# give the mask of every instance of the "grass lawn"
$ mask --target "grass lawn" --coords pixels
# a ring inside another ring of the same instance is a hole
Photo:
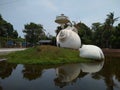
[[[2,57],[3,57],[7,58],[7,62],[10,63],[25,64],[40,64],[44,65],[44,64],[48,65],[53,64],[58,64],[73,63],[84,62],[88,61],[87,62],[91,60],[87,59],[86,59],[79,57],[79,52],[78,50],[74,50],[70,49],[62,48],[57,47],[48,45],[40,45],[42,46],[32,47],[34,48],[29,48],[23,51],[19,51],[11,53],[7,55],[1,56]]]

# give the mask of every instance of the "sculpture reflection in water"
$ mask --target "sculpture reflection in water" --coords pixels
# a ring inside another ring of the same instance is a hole
[[[94,62],[89,63],[85,63],[73,64],[65,65],[57,68],[56,71],[57,78],[54,79],[55,85],[60,87],[61,88],[67,85],[68,84],[73,83],[78,79],[76,78],[80,78],[83,77],[89,73],[95,73],[101,70],[104,64],[104,61],[100,61],[102,62],[96,62],[92,63]]]

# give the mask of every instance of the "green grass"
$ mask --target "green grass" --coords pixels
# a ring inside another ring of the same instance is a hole
[[[56,64],[62,64],[71,63],[75,63],[87,61],[91,61],[88,59],[86,59],[79,57],[79,52],[78,50],[74,50],[70,49],[62,48],[57,47],[48,45],[41,45],[43,46],[32,47],[34,48],[29,48],[23,51],[18,51],[13,53],[7,54],[9,55],[4,55],[5,58],[7,58],[7,62],[11,63],[24,64],[40,64],[44,65],[47,64],[45,65]]]

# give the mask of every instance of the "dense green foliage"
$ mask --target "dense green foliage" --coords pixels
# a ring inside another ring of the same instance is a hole
[[[41,39],[42,39],[46,38],[44,30],[42,25],[40,24],[36,24],[32,22],[29,24],[27,24],[23,27],[26,28],[22,31],[27,34],[25,36],[27,42],[28,42],[35,45],[36,43],[37,45],[37,42]]]
[[[83,45],[84,44],[88,44],[92,43],[92,32],[88,26],[83,23],[81,23],[81,22],[77,24],[78,30],[78,34],[80,37]]]
[[[111,14],[108,14],[106,19],[104,23],[102,24],[98,22],[97,23],[93,23],[92,26],[93,36],[93,40],[94,42],[93,43],[103,48],[120,48],[120,40],[119,42],[120,34],[120,24],[119,22],[118,26],[113,26],[114,22],[118,20],[118,18],[114,18],[114,13],[109,13]]]
[[[12,40],[15,42],[16,39],[18,39],[18,32],[15,30],[14,29],[12,24],[4,20],[0,14],[0,47],[6,47],[6,45],[7,41]]]
[[[74,50],[63,48],[61,48],[53,46],[45,45],[47,46],[40,46],[27,49],[24,51],[20,51],[8,54],[7,56],[2,56],[5,57],[8,59],[7,62],[11,63],[15,63],[30,64],[58,64],[69,63],[73,63],[85,61],[91,61],[83,58],[80,58],[79,56],[79,52],[78,50]]]
[[[18,36],[18,34],[16,30],[14,30],[13,25],[10,23],[4,20],[0,14],[0,36],[3,37],[7,37],[16,39]]]

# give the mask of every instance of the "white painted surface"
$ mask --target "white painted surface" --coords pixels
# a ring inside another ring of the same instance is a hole
[[[79,49],[81,45],[81,40],[78,34],[75,32],[73,27],[68,27],[68,28],[61,30],[57,36],[56,40],[57,38],[57,46],[68,48],[75,49]]]
[[[81,45],[83,46],[79,49],[80,53],[80,57],[91,58],[91,59],[95,59],[99,60],[104,59],[104,55],[101,49],[98,47],[94,45]]]

